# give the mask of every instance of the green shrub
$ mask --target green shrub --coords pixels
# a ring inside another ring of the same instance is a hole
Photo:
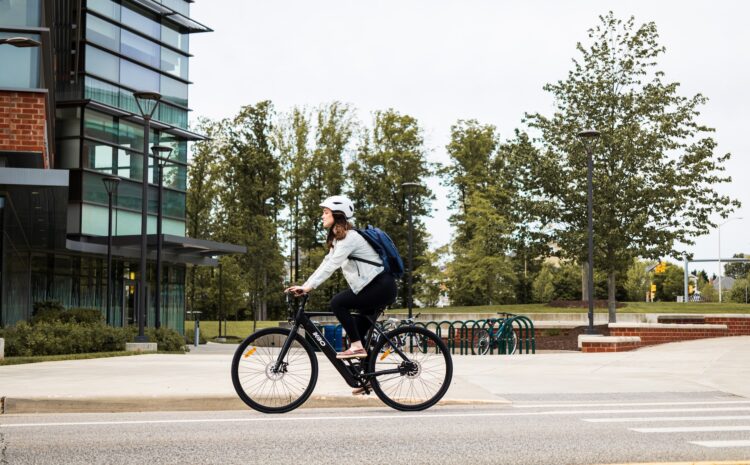
[[[60,316],[64,310],[64,306],[58,301],[52,300],[50,301],[45,301],[35,302],[33,306],[31,323],[56,321],[60,321]]]
[[[21,321],[16,325],[5,329],[6,351],[7,356],[30,356],[119,351],[123,350],[127,341],[131,340],[133,331],[128,328],[116,328],[107,326],[102,323],[86,325],[56,321],[48,322],[41,321],[33,325]]]
[[[170,328],[162,327],[158,329],[154,328],[147,328],[146,333],[151,342],[157,342],[158,346],[158,350],[162,351],[177,352],[184,352],[186,343],[185,338],[181,336],[178,332]]]
[[[73,308],[66,310],[58,301],[35,302],[31,321],[32,325],[43,322],[59,322],[68,323],[95,324],[103,322],[103,316],[101,311],[97,309],[85,308]]]
[[[88,308],[72,308],[63,312],[61,316],[61,321],[66,322],[84,324],[93,324],[104,323],[104,316],[100,310]]]

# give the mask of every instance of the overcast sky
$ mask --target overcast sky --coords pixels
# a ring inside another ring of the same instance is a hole
[[[220,118],[234,115],[240,106],[270,99],[279,111],[285,111],[296,105],[314,106],[336,100],[353,104],[361,121],[370,124],[373,111],[390,108],[416,117],[423,129],[431,161],[445,162],[450,126],[460,119],[472,118],[495,125],[503,139],[511,136],[525,112],[552,113],[552,98],[542,90],[543,84],[566,78],[578,41],[587,43],[587,29],[598,23],[597,16],[611,10],[621,19],[634,15],[638,23],[655,20],[666,52],[659,63],[668,81],[680,81],[682,95],[704,94],[711,100],[702,110],[700,122],[716,128],[717,154],[733,153],[727,168],[734,181],[719,190],[740,200],[744,206],[732,216],[739,217],[721,228],[722,257],[738,252],[750,252],[750,143],[745,135],[750,125],[750,30],[747,26],[750,4],[745,1],[609,1],[385,0],[381,1],[331,0],[199,0],[192,5],[191,17],[213,29],[213,33],[191,35],[190,103],[193,122],[197,116]],[[437,195],[434,218],[426,220],[436,246],[450,241],[444,189],[433,180],[430,184]],[[718,234],[715,230],[690,249],[698,259],[718,257]],[[700,264],[710,272],[718,272],[717,264]]]

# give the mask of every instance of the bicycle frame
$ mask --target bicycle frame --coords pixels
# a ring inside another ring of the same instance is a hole
[[[367,359],[354,359],[342,360],[336,358],[337,353],[328,342],[313,323],[310,317],[319,316],[334,316],[333,312],[305,312],[304,309],[308,296],[304,296],[295,311],[290,334],[284,343],[274,366],[274,371],[279,370],[295,335],[301,326],[310,335],[315,345],[321,350],[351,388],[361,387],[366,380],[372,377],[381,375],[402,373],[406,371],[400,368],[380,371],[367,374],[361,364]],[[369,347],[370,343],[375,332],[384,338],[385,336],[376,323],[368,333],[365,347]],[[391,345],[394,350],[405,361],[410,361],[399,347]]]

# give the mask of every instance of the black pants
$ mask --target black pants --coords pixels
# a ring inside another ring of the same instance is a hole
[[[377,310],[394,302],[397,294],[397,285],[394,277],[388,273],[381,273],[356,295],[349,289],[334,296],[330,303],[331,309],[342,325],[351,342],[359,341],[371,327],[372,323],[369,318],[363,317],[354,318],[349,311],[358,309],[360,314],[372,317]]]

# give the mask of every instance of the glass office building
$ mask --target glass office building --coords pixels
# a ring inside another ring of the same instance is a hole
[[[143,173],[144,124],[132,93],[151,90],[163,96],[151,122],[150,145],[170,146],[173,150],[163,176],[163,215],[162,226],[164,246],[161,291],[161,323],[181,331],[184,323],[186,266],[193,265],[214,265],[218,254],[241,252],[243,248],[185,238],[185,209],[188,161],[188,142],[203,138],[188,129],[189,35],[211,30],[189,17],[190,0],[0,0],[0,17],[6,22],[29,23],[45,29],[52,62],[44,66],[44,59],[33,56],[44,51],[28,51],[29,73],[12,78],[21,85],[33,84],[41,69],[54,69],[54,77],[46,83],[47,94],[53,97],[48,125],[54,132],[48,138],[49,166],[38,166],[67,174],[67,186],[57,186],[53,195],[59,200],[61,189],[67,192],[63,225],[56,224],[57,231],[65,230],[63,245],[59,239],[45,248],[30,246],[24,251],[26,272],[21,279],[16,271],[13,279],[28,281],[28,299],[3,298],[1,325],[28,318],[34,301],[57,300],[67,307],[106,308],[107,295],[106,253],[109,197],[101,179],[115,175],[121,180],[113,202],[113,300],[108,322],[114,325],[134,324],[138,315],[135,308],[139,287],[142,182],[149,182],[148,207],[149,272],[147,326],[154,325],[155,250],[157,225],[157,169],[150,160],[148,172]],[[19,249],[15,242],[4,249],[4,264],[8,265],[8,251]],[[13,14],[4,17],[3,9]],[[4,283],[11,279],[3,273]]]

